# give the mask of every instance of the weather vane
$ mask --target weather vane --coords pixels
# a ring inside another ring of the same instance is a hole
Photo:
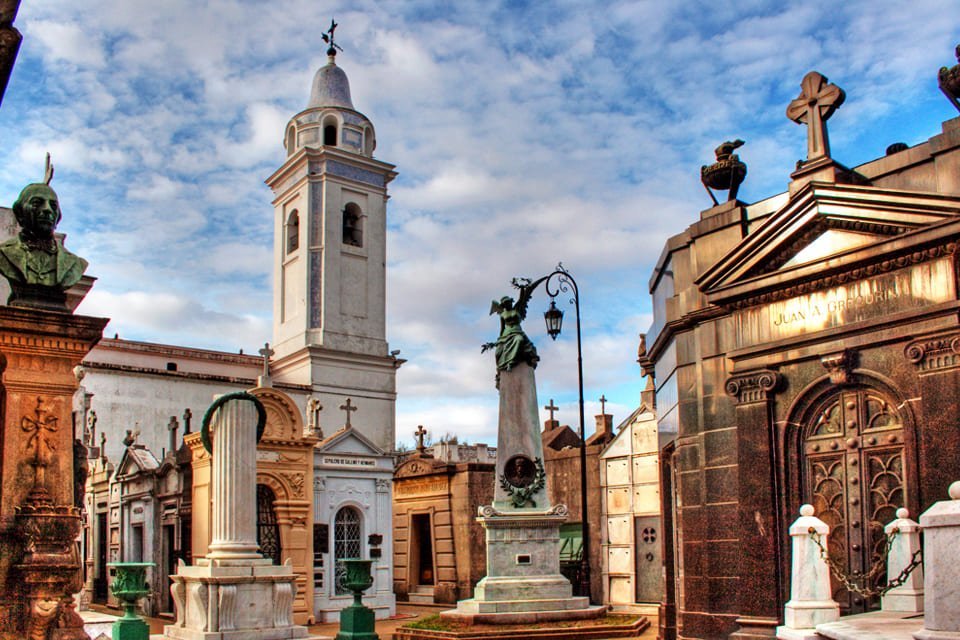
[[[329,44],[329,47],[327,51],[327,56],[335,56],[338,50],[343,51],[342,47],[334,42],[334,32],[338,25],[332,18],[331,25],[327,32],[322,34],[323,41]]]

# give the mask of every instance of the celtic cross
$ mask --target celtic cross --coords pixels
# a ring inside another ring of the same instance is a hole
[[[829,143],[826,122],[838,107],[842,105],[845,99],[845,92],[834,84],[829,83],[827,78],[815,71],[811,71],[802,79],[800,95],[789,104],[786,113],[788,118],[798,123],[807,125],[808,154],[807,161],[823,157],[830,157]]]
[[[342,410],[346,412],[346,419],[345,426],[350,428],[351,424],[351,418],[350,414],[358,409],[357,407],[351,405],[351,398],[347,398],[345,404],[338,407]]]

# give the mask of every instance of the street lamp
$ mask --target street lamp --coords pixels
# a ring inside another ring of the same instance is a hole
[[[579,401],[580,472],[581,498],[581,531],[582,547],[580,573],[580,594],[590,597],[589,535],[588,516],[588,502],[586,460],[586,441],[584,429],[584,402],[582,352],[580,317],[579,292],[576,282],[572,276],[560,263],[553,272],[532,282],[528,281],[522,286],[531,294],[539,284],[544,283],[546,292],[551,299],[549,308],[544,314],[547,332],[554,341],[562,330],[563,311],[556,306],[555,298],[562,293],[571,293],[570,301],[575,307],[577,334]]]

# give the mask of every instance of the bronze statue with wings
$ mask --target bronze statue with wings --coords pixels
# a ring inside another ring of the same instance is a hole
[[[496,342],[490,342],[482,345],[482,352],[495,348],[497,371],[508,371],[520,363],[526,363],[532,368],[536,368],[539,358],[536,348],[520,327],[521,321],[525,319],[527,306],[532,293],[531,280],[524,278],[513,278],[512,283],[520,292],[516,302],[511,296],[504,296],[499,301],[495,300],[491,303],[490,314],[498,313],[500,320],[500,333]]]

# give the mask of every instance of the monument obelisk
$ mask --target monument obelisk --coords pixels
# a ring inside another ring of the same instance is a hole
[[[457,609],[441,612],[443,618],[480,623],[507,624],[596,617],[605,611],[604,607],[590,605],[589,597],[573,597],[571,584],[560,572],[560,526],[568,518],[565,504],[551,505],[548,496],[539,425],[535,370],[539,358],[535,347],[519,325],[525,316],[529,290],[522,288],[517,303],[509,296],[493,302],[491,313],[499,313],[502,328],[497,341],[484,346],[484,351],[495,347],[499,396],[499,415],[494,503],[480,507],[478,520],[486,531],[487,574],[475,587],[473,598],[458,602]]]

